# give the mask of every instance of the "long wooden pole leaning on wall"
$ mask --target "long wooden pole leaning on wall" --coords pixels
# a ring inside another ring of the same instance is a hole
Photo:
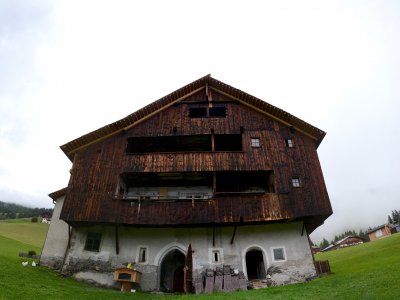
[[[213,241],[213,247],[215,247],[215,224],[213,224],[213,238],[212,243]]]
[[[67,247],[66,247],[64,255],[62,264],[60,269],[62,269],[64,266],[68,252],[70,248],[71,243],[72,229],[72,228],[69,223],[68,226],[68,240]]]
[[[119,252],[119,228],[118,223],[115,227],[115,241],[116,253],[118,256]]]
[[[235,234],[236,236],[237,225],[235,225],[233,233],[230,244],[233,244],[234,242]]]

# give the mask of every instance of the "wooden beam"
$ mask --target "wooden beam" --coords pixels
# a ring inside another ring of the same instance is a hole
[[[230,244],[233,244],[234,242],[235,234],[236,236],[237,225],[235,225],[233,233]]]
[[[213,247],[215,247],[215,223],[213,226]]]
[[[63,268],[66,260],[67,255],[71,245],[72,228],[69,223],[68,226],[68,240],[67,247],[66,247],[63,259],[63,261],[61,266],[61,270]]]
[[[118,256],[119,252],[119,228],[118,223],[115,227],[115,241],[116,253]]]

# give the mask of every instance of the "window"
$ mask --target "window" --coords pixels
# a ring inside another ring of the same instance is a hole
[[[226,107],[222,106],[223,107],[213,107],[209,108],[209,117],[226,117],[227,113],[226,111]]]
[[[273,171],[220,171],[216,173],[216,192],[219,193],[274,193],[275,189],[273,175]]]
[[[136,262],[144,264],[147,263],[148,259],[148,247],[146,246],[139,246],[138,249]]]
[[[258,138],[251,138],[251,147],[256,148],[260,147],[260,139]]]
[[[215,107],[209,107],[211,108],[205,107],[193,107],[189,108],[189,117],[192,118],[206,118],[208,117],[212,118],[219,117],[226,117],[227,113],[227,108],[224,106],[219,106]]]
[[[375,234],[377,238],[381,237],[383,234],[382,230],[380,229],[378,230],[377,230]]]
[[[214,145],[215,151],[242,151],[242,135],[240,134],[215,134],[214,137]]]
[[[211,135],[187,135],[183,136],[162,136],[140,137],[129,137],[127,141],[126,153],[129,154],[148,153],[179,152],[206,151],[212,151]]]
[[[97,233],[93,233],[89,232],[87,235],[87,237],[84,250],[90,251],[99,252],[100,245],[101,239],[101,234]]]
[[[180,152],[208,152],[212,151],[212,134],[205,134],[203,135],[163,136],[141,137],[130,137],[127,139],[126,152],[128,154],[153,153]],[[214,151],[242,151],[242,134],[214,134]]]
[[[209,248],[210,262],[216,264],[224,263],[223,262],[223,253],[221,248]]]
[[[207,117],[207,108],[205,107],[198,107],[194,108],[189,108],[189,117],[192,118],[203,118]]]
[[[213,251],[213,262],[219,262],[220,258],[219,260],[219,251]]]
[[[293,140],[291,139],[285,139],[286,145],[288,148],[293,148],[294,144],[293,145]]]
[[[295,187],[299,187],[301,186],[300,179],[299,177],[293,177],[292,180],[292,186]]]
[[[273,248],[273,255],[274,261],[282,261],[286,260],[285,255],[285,253],[284,248]]]

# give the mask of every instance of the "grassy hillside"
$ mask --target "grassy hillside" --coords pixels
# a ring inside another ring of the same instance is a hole
[[[0,220],[0,235],[12,239],[19,241],[26,244],[32,245],[38,247],[42,247],[44,243],[48,229],[49,225],[44,223],[33,223],[28,219],[20,219]]]
[[[77,282],[69,278],[64,278],[52,271],[45,268],[28,266],[24,267],[20,263],[26,259],[18,257],[18,252],[32,250],[40,252],[40,248],[1,236],[4,229],[0,233],[0,299],[38,299],[45,298],[68,299],[126,299],[134,297],[138,299],[193,299],[197,300],[212,299],[244,299],[249,300],[268,299],[396,299],[400,294],[399,278],[400,262],[400,233],[381,240],[317,255],[317,259],[322,260],[329,259],[333,274],[320,278],[308,283],[243,292],[212,294],[214,295],[165,295],[136,293],[135,295],[107,289],[101,289]],[[42,245],[43,241],[35,243]]]

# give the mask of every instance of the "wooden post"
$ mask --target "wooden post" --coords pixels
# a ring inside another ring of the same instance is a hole
[[[119,252],[119,230],[118,223],[115,228],[115,240],[116,246],[115,244],[116,249],[116,253],[118,256]]]
[[[213,224],[213,247],[215,247],[215,224]]]
[[[232,245],[234,242],[234,240],[237,228],[237,225],[235,225],[233,233],[231,240],[230,244],[231,243]]]
[[[193,279],[192,272],[193,266],[192,253],[192,249],[191,244],[189,244],[185,260],[184,275],[184,293],[191,293],[193,289]]]

